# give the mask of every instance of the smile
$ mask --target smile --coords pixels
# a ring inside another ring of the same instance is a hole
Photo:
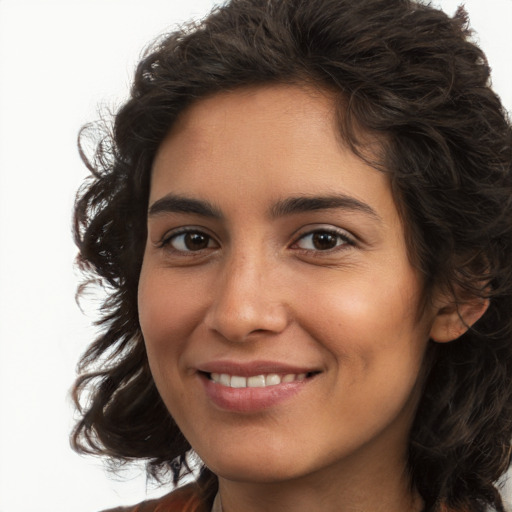
[[[224,373],[211,373],[209,376],[210,380],[223,386],[234,388],[261,388],[275,386],[284,383],[290,383],[305,380],[308,374],[304,373],[296,374],[286,374],[282,375],[274,373],[268,374],[263,374],[246,377],[245,376],[231,375]]]
[[[310,385],[322,371],[318,370],[307,371],[304,367],[294,367],[284,364],[268,362],[255,362],[248,364],[241,364],[226,362],[216,362],[203,365],[196,373],[210,402],[221,410],[240,413],[258,413],[270,408],[276,407],[281,403],[292,399]]]

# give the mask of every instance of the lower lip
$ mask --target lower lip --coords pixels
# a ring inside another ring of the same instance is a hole
[[[303,380],[286,383],[265,387],[258,387],[232,388],[214,382],[205,375],[199,374],[202,383],[209,399],[218,407],[224,410],[242,413],[252,413],[262,411],[277,405],[291,398],[301,391],[311,381],[311,377]]]

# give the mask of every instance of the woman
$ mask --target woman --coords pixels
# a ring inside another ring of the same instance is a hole
[[[499,100],[489,87],[489,70],[483,53],[472,43],[463,10],[452,19],[436,9],[408,0],[233,0],[200,23],[169,35],[151,50],[138,67],[130,99],[117,114],[112,138],[107,134],[88,164],[94,176],[78,194],[75,229],[81,267],[107,285],[110,295],[103,308],[102,333],[83,357],[75,391],[77,403],[85,391],[88,397],[72,439],[77,449],[123,461],[146,459],[149,475],[163,479],[170,470],[175,485],[196,466],[196,483],[130,510],[299,511],[461,511],[505,510],[495,483],[509,466],[512,417],[511,299],[512,295],[512,131]]]

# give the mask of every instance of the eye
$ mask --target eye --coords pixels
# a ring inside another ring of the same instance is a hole
[[[163,241],[161,245],[168,247],[176,251],[183,252],[195,252],[207,249],[218,247],[218,245],[211,236],[203,232],[189,230],[191,231],[186,231],[172,234]]]
[[[294,245],[300,249],[314,251],[327,251],[335,249],[338,247],[346,245],[354,245],[353,240],[348,235],[343,232],[340,232],[336,230],[322,229],[317,229],[301,236]]]

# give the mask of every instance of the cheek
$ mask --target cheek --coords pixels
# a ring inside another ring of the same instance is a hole
[[[163,372],[165,367],[179,365],[180,356],[184,349],[186,340],[196,327],[203,313],[201,304],[204,299],[204,293],[192,286],[183,286],[182,279],[171,279],[168,271],[149,270],[143,266],[139,283],[138,298],[139,320],[145,343],[152,371],[156,380],[159,373]]]
[[[302,320],[302,326],[326,347],[338,359],[351,361],[353,367],[363,372],[378,360],[379,364],[391,366],[393,361],[406,363],[408,361],[415,366],[420,366],[428,337],[428,321],[418,319],[417,314],[419,305],[420,287],[417,277],[408,269],[402,269],[400,282],[394,276],[372,275],[369,272],[363,280],[359,274],[357,280],[346,274],[340,274],[339,278],[321,286],[308,286],[308,300],[296,306],[303,311],[298,315]]]
[[[165,269],[148,269],[143,266],[139,283],[138,298],[139,320],[146,348],[150,369],[156,386],[167,408],[177,421],[187,417],[187,389],[183,382],[184,357],[187,347],[187,342],[197,325],[197,319],[201,317],[200,295],[193,286],[181,286],[183,282],[175,278]]]
[[[428,341],[427,321],[418,322],[417,313],[419,290],[414,279],[397,282],[395,278],[387,283],[371,279],[354,286],[349,282],[339,283],[335,290],[327,291],[310,297],[307,317],[309,325],[305,327],[323,346],[328,351],[335,370],[335,378],[332,382],[332,394],[339,399],[342,421],[353,416],[353,411],[358,411],[367,423],[368,428],[378,427],[383,418],[393,419],[408,403],[409,411],[413,409],[421,389],[421,370]]]

